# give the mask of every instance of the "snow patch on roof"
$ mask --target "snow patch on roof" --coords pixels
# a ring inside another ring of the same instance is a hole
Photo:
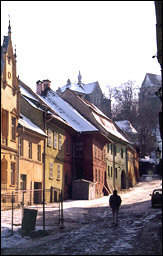
[[[21,117],[18,121],[18,123],[24,127],[34,131],[42,135],[47,136],[43,130],[42,130],[29,119],[23,115],[21,114],[22,119]]]
[[[65,101],[57,94],[51,90],[48,92],[46,97],[40,96],[39,96],[42,101],[46,104],[52,109],[62,118],[74,129],[79,132],[90,131],[98,131],[96,127],[94,126],[89,122],[82,116],[69,104]]]
[[[112,121],[107,120],[109,119],[105,119],[99,116],[95,113],[92,113],[99,124],[103,126],[105,130],[106,130],[113,135],[126,142],[129,143],[129,141],[120,133],[112,122]]]
[[[68,87],[71,90],[81,93],[86,94],[91,94],[95,88],[97,84],[97,82],[95,82],[86,84],[80,83],[82,84],[78,83],[72,83],[64,86],[60,88],[61,92],[64,92]]]
[[[118,121],[114,122],[118,125],[119,128],[126,132],[131,133],[137,134],[137,131],[136,130],[128,120],[124,120],[122,121]]]
[[[21,86],[23,85],[19,84],[21,94],[27,97],[34,99],[34,100],[38,101],[38,99],[32,95],[32,94],[27,91],[29,90],[27,90],[23,87]]]

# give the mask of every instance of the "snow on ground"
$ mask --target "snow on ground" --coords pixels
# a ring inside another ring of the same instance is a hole
[[[148,193],[152,193],[153,189],[161,187],[161,180],[154,180],[149,182],[139,182],[135,187],[131,188],[126,192],[122,191],[120,194],[122,199],[122,203],[120,211],[121,220],[123,228],[121,232],[125,234],[122,240],[122,236],[117,239],[113,244],[109,252],[112,253],[118,249],[116,248],[121,248],[130,249],[131,247],[130,241],[135,238],[135,230],[139,230],[140,226],[142,226],[142,222],[145,223],[151,219],[155,217],[155,210],[149,217],[148,215],[143,219],[133,221],[132,216],[129,216],[127,219],[123,217],[126,213],[130,204],[141,203],[133,209],[134,214],[140,214],[143,210],[144,204],[149,204],[150,197]],[[67,242],[71,234],[75,240],[74,232],[72,228],[74,221],[78,225],[84,221],[86,225],[79,227],[79,233],[81,232],[80,236],[84,236],[84,230],[88,232],[94,232],[93,228],[96,228],[96,223],[98,219],[99,221],[98,225],[100,225],[101,221],[108,222],[108,218],[112,219],[111,211],[108,213],[107,207],[108,205],[109,196],[105,196],[98,199],[87,201],[89,200],[68,200],[63,203],[64,214],[65,220],[70,221],[70,231],[67,240]],[[18,224],[14,227],[14,231],[12,236],[11,227],[11,210],[1,212],[1,248],[29,248],[37,246],[43,242],[48,241],[52,238],[54,238],[54,234],[36,239],[32,240],[32,238],[28,236],[21,237],[21,232],[22,209],[14,209],[14,224]],[[58,229],[59,225],[54,223],[52,218],[51,220],[51,214],[53,215],[58,212],[58,208],[52,204],[48,204],[46,215],[49,219],[51,225],[46,226],[46,230],[53,231]],[[36,230],[42,230],[41,222],[38,220],[36,223]],[[35,205],[30,208],[36,208],[38,209],[38,213],[42,212],[42,207],[38,208],[39,207]],[[62,232],[55,232],[55,235],[59,237],[63,235]],[[101,217],[101,207],[105,207],[105,211]],[[94,227],[92,226],[92,231],[91,230],[90,226],[93,222],[95,223]],[[79,235],[75,237],[79,238]],[[113,237],[115,234],[113,232]],[[36,218],[40,218],[39,216]],[[130,209],[131,212],[131,206]]]

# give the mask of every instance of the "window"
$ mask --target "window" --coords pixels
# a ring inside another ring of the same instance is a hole
[[[115,168],[115,176],[117,179],[117,168]]]
[[[60,165],[58,165],[57,168],[57,180],[60,180]]]
[[[98,176],[99,179],[98,180],[100,184],[101,178],[101,174],[100,169],[98,172],[99,176],[98,174],[99,178]]]
[[[53,135],[53,148],[56,149],[57,149],[57,132],[54,132]]]
[[[11,119],[11,136],[12,140],[14,140],[15,142],[16,138],[16,119],[17,118],[13,117]]]
[[[62,144],[62,137],[59,133],[58,140],[58,149],[61,150]]]
[[[8,130],[9,121],[8,118],[8,111],[3,109],[2,110],[1,122],[2,132],[2,143],[5,143],[7,145]]]
[[[15,163],[13,162],[11,162],[11,185],[15,185]]]
[[[4,155],[3,154],[3,159],[1,161],[1,184],[7,184],[7,170],[8,164],[7,160],[6,160]]]
[[[114,151],[116,157],[117,152],[116,145],[114,145]]]
[[[11,62],[11,57],[9,55],[8,57],[8,64],[11,64],[10,60]]]
[[[97,168],[95,171],[95,180],[98,181],[98,177]]]
[[[112,177],[112,166],[111,168],[111,172],[110,176]]]
[[[41,145],[38,145],[37,149],[38,147],[37,154],[37,160],[40,161],[41,161]]]
[[[52,132],[48,127],[47,132],[48,137],[47,140],[47,146],[51,147],[52,145]]]
[[[110,144],[111,150],[111,154],[113,154],[113,146],[114,145]]]
[[[110,166],[108,166],[108,175],[110,178]]]
[[[123,152],[124,152],[122,147],[121,150],[121,158],[123,158]]]
[[[53,179],[53,163],[50,163],[49,166],[49,178],[52,179]]]
[[[66,172],[65,177],[65,184],[68,185],[69,184],[68,181],[68,174]]]
[[[97,149],[95,145],[94,147],[95,157],[96,159],[97,153]]]
[[[68,139],[67,137],[65,141],[66,149],[66,154],[69,154],[70,152],[70,144]]]
[[[31,160],[32,158],[32,142],[29,142],[28,146],[29,144],[28,149],[28,156]]]
[[[75,156],[78,157],[82,157],[83,155],[83,143],[81,142],[79,142],[75,144]]]
[[[98,151],[98,159],[101,159],[101,152],[99,148]]]
[[[26,190],[27,178],[27,176],[25,175],[21,175],[20,178],[21,179],[20,184],[20,189],[22,190]]]
[[[19,149],[20,151],[19,150],[20,156],[23,156],[24,146],[24,142],[23,138],[20,138],[20,146],[19,144],[20,147]]]
[[[107,153],[109,153],[109,144],[107,144]]]

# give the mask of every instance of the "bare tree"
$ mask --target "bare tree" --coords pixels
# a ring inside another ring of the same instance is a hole
[[[115,102],[113,105],[112,110],[112,115],[115,121],[116,120],[128,120],[133,124],[135,123],[136,115],[137,117],[138,103],[138,97],[135,91],[137,88],[134,81],[130,81],[130,80],[120,85],[119,87],[115,87],[112,92],[113,97]]]

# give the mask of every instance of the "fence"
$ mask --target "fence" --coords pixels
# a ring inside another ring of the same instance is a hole
[[[5,217],[1,219],[1,227],[4,223],[11,224],[11,230],[13,234],[13,227],[16,226],[22,225],[24,209],[33,209],[37,210],[36,226],[44,230],[48,228],[46,226],[54,226],[59,224],[63,224],[64,221],[63,216],[63,200],[62,191],[54,188],[52,189],[48,189],[44,190],[40,189],[26,190],[18,190],[14,191],[10,190],[1,190],[1,208],[2,214],[0,215]]]

